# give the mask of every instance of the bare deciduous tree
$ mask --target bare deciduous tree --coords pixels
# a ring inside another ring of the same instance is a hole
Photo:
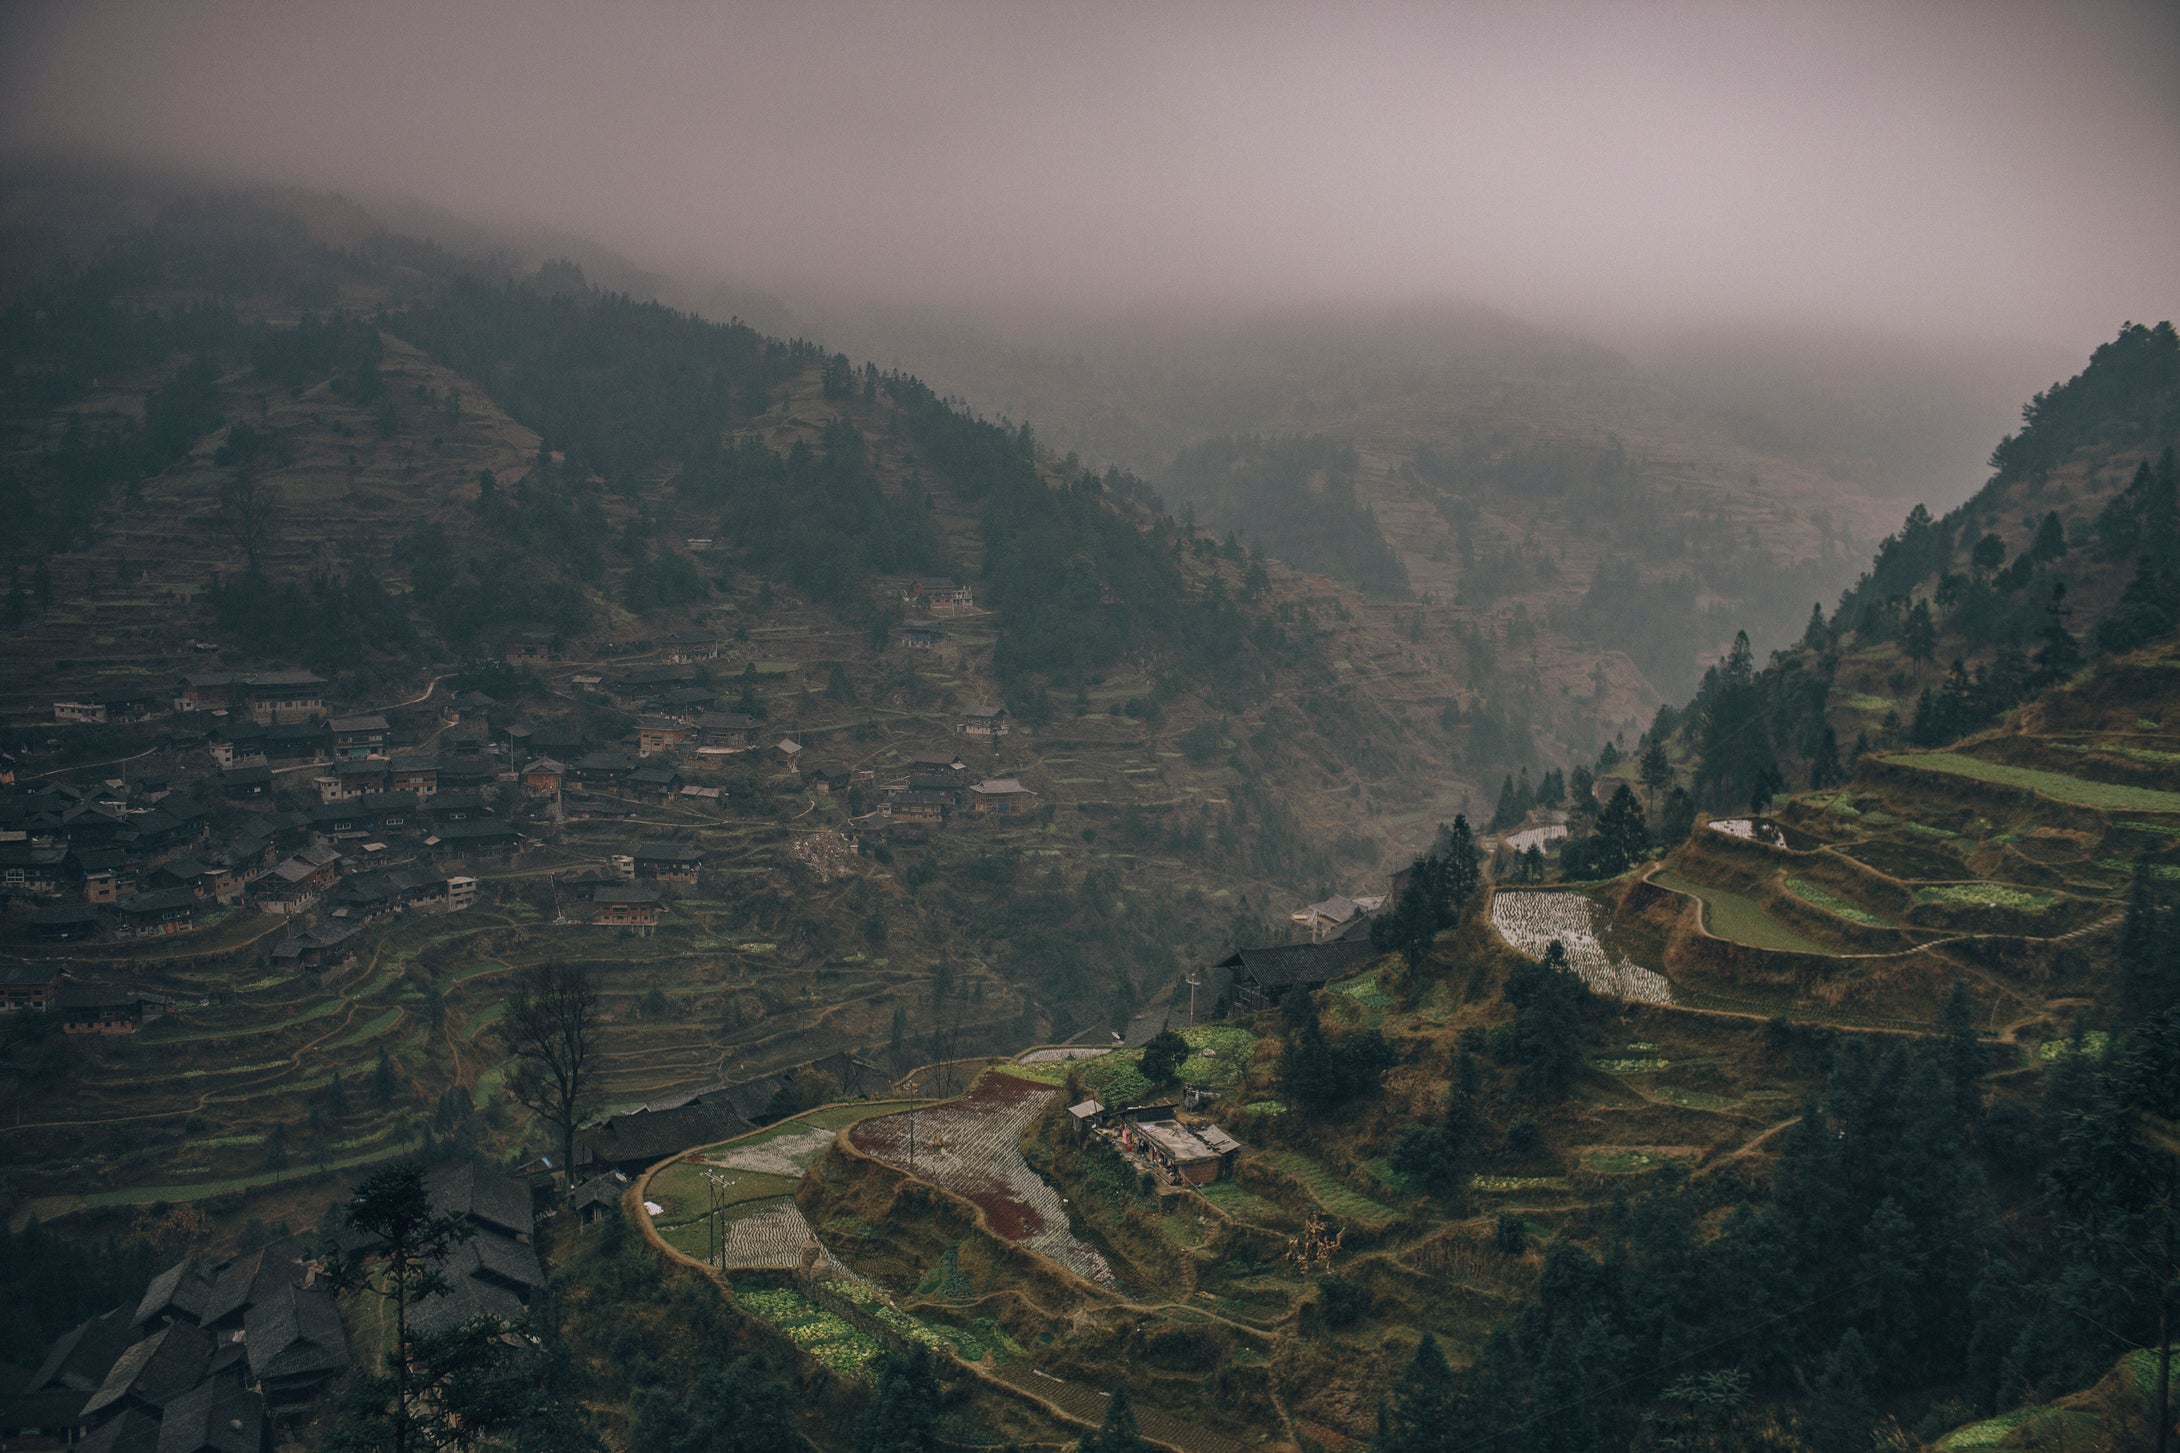
[[[248,573],[258,574],[263,554],[278,519],[279,493],[254,470],[245,468],[221,488],[218,503],[218,519],[228,536],[244,554]]]
[[[505,1083],[517,1100],[553,1127],[559,1135],[564,1182],[572,1191],[575,1134],[594,1095],[591,1074],[599,1016],[600,991],[584,967],[572,964],[543,964],[525,971],[518,981],[501,1024],[501,1034],[514,1061]]]

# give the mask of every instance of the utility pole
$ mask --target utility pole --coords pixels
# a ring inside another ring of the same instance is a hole
[[[1190,989],[1190,1011],[1189,1022],[1191,1029],[1197,1025],[1197,1008],[1196,991],[1201,982],[1200,975],[1193,967],[1185,981]]]

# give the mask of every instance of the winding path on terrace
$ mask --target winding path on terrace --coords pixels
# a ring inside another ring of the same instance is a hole
[[[1102,1254],[1072,1234],[1061,1197],[1027,1164],[1018,1142],[1029,1125],[1059,1091],[998,1072],[987,1074],[969,1095],[936,1106],[863,1120],[849,1131],[850,1144],[867,1156],[969,1199],[983,1211],[994,1234],[1037,1251],[1096,1285],[1114,1286],[1114,1274]]]

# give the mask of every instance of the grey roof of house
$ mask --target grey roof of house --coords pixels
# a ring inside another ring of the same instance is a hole
[[[141,1339],[122,1354],[100,1386],[85,1403],[85,1417],[95,1417],[109,1407],[131,1401],[158,1408],[199,1381],[210,1362],[213,1345],[212,1335],[185,1323],[173,1323]]]
[[[143,1412],[132,1408],[103,1424],[73,1446],[74,1453],[157,1453],[160,1422]]]
[[[513,825],[503,820],[491,818],[477,818],[443,824],[434,828],[434,834],[442,841],[468,841],[519,838],[521,834]]]
[[[592,1177],[577,1187],[571,1197],[571,1205],[579,1210],[594,1204],[610,1207],[618,1203],[630,1184],[628,1177],[618,1171]]]
[[[35,1390],[63,1387],[87,1394],[100,1386],[116,1361],[135,1339],[133,1307],[125,1303],[98,1317],[90,1318],[56,1339],[32,1376],[28,1388]]]
[[[447,1277],[478,1276],[505,1286],[527,1299],[530,1292],[545,1285],[547,1278],[533,1249],[527,1244],[493,1236],[476,1236],[453,1247],[442,1263]]]
[[[908,791],[935,792],[951,795],[959,792],[961,785],[957,774],[949,773],[913,773],[907,778]]]
[[[706,1103],[730,1105],[739,1116],[753,1124],[769,1114],[773,1103],[780,1091],[790,1083],[793,1074],[787,1072],[766,1075],[726,1086],[707,1096]]]
[[[636,862],[684,862],[703,859],[704,853],[701,847],[667,844],[645,844],[636,848],[632,855]]]
[[[1199,1140],[1219,1154],[1225,1154],[1238,1151],[1242,1148],[1241,1144],[1219,1126],[1209,1124],[1195,1127],[1194,1132]]]
[[[1198,1162],[1216,1158],[1218,1153],[1187,1128],[1174,1121],[1143,1121],[1134,1124],[1135,1133],[1149,1140],[1178,1163]]]
[[[1282,945],[1237,949],[1220,966],[1238,969],[1264,988],[1283,988],[1306,983],[1322,983],[1378,958],[1378,951],[1366,940],[1342,939],[1319,944]]]
[[[720,1096],[662,1111],[644,1110],[612,1117],[579,1133],[580,1144],[598,1161],[613,1164],[656,1161],[693,1146],[723,1140],[755,1128],[748,1117],[721,1091]]]
[[[435,1209],[442,1214],[467,1216],[486,1227],[514,1235],[528,1236],[535,1226],[530,1191],[525,1184],[470,1162],[435,1170],[426,1181]]]
[[[286,1286],[295,1286],[303,1273],[292,1240],[278,1242],[235,1259],[220,1270],[202,1312],[202,1325],[211,1326],[231,1319]]]
[[[50,905],[34,910],[31,917],[34,925],[44,927],[60,927],[93,923],[97,917],[96,911],[90,904],[70,904]]]
[[[154,1277],[149,1284],[135,1311],[134,1322],[147,1325],[158,1317],[180,1315],[193,1322],[200,1321],[213,1292],[214,1282],[211,1270],[192,1256],[185,1256],[182,1260]]]
[[[251,1306],[246,1314],[244,1342],[252,1378],[260,1382],[276,1378],[288,1380],[336,1376],[349,1367],[349,1356],[338,1310],[332,1298],[323,1292],[289,1285]]]
[[[937,791],[916,789],[898,792],[893,795],[892,804],[895,808],[906,807],[945,807],[948,802],[948,795]]]
[[[39,1392],[14,1391],[0,1396],[0,1438],[28,1434],[35,1430],[50,1436],[62,1430],[80,1426],[86,1393],[74,1389],[58,1388]]]
[[[657,905],[661,900],[657,890],[643,887],[611,885],[597,888],[591,893],[592,903],[631,906]]]
[[[480,1317],[488,1317],[509,1323],[519,1322],[528,1311],[520,1298],[503,1287],[474,1277],[458,1277],[451,1280],[445,1294],[427,1298],[411,1307],[408,1324],[415,1331],[427,1334],[445,1331]]]
[[[247,1389],[236,1375],[221,1375],[208,1378],[169,1402],[158,1425],[155,1453],[258,1453],[265,1440],[263,1398]]]

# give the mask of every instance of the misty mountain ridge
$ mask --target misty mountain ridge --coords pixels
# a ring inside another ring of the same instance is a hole
[[[421,1104],[447,1146],[521,1161],[522,1118],[488,1120],[492,975],[575,952],[613,989],[603,1032],[615,1105],[646,1105],[748,1070],[883,1055],[900,1066],[1159,1026],[1234,943],[1257,952],[1421,851],[1384,917],[1332,945],[1348,976],[1160,1044],[994,1071],[1055,1102],[1000,1138],[1063,1202],[1111,1283],[1065,1280],[877,1155],[835,1153],[827,1121],[772,1198],[900,1304],[879,1325],[940,1339],[950,1416],[1007,1419],[1010,1347],[1087,1383],[1132,1379],[1173,1447],[1295,1424],[1322,1447],[1378,1436],[1388,1453],[1508,1436],[1554,1388],[1663,1348],[1746,1346],[1746,1310],[1708,1293],[1655,1324],[1667,1283],[1738,1287],[1743,1257],[1784,1279],[1774,1301],[1824,1310],[1765,1330],[1778,1366],[1721,1365],[1714,1407],[1628,1374],[1553,1435],[1559,1447],[1612,1446],[1616,1429],[1729,1425],[1774,1448],[1826,1417],[1872,1423],[1859,1337],[1928,1324],[1886,1352],[1888,1398],[1935,1430],[2096,1379],[2109,1341],[2055,1337],[1941,1251],[1975,1212],[1992,1265],[2053,1158],[2021,1086],[2083,1073],[2090,1040],[2060,1012],[2148,991],[2095,955],[2180,865],[2148,816],[2169,812],[2180,353],[2170,326],[2129,328],[2028,406],[1980,492],[1938,515],[1920,506],[1871,555],[1854,530],[1893,499],[1828,495],[1824,470],[1691,421],[1627,357],[1489,318],[1257,321],[1217,345],[1258,359],[1224,401],[1270,423],[1191,438],[1152,479],[1061,451],[1035,427],[966,408],[915,375],[600,287],[576,258],[457,250],[385,230],[351,203],[257,193],[173,200],[107,237],[61,287],[5,316],[5,512],[18,522],[12,748],[38,774],[140,747],[198,772],[197,744],[54,728],[42,711],[183,662],[307,661],[345,698],[428,702],[437,677],[590,746],[680,733],[628,666],[692,648],[669,709],[791,739],[795,750],[670,766],[550,805],[506,779],[531,857],[487,872],[483,912],[372,927],[405,956],[378,971],[230,981],[254,948],[130,960],[208,1002],[137,1042],[22,1052],[40,1107],[8,1187],[63,1212],[39,1177],[117,1080],[156,1127],[77,1156],[72,1173],[105,1193],[160,1195],[178,1157],[297,1212],[282,1127],[309,1126],[322,1177],[339,1135],[386,1139]],[[693,1161],[604,1206],[605,1230],[549,1248],[572,1297],[562,1355],[600,1373],[600,1417],[633,1447],[681,1438],[651,1347],[672,1250],[694,1257]],[[1060,1106],[1153,1099],[1189,1060],[1218,1083],[1241,1170],[1202,1197],[1104,1154]],[[662,834],[708,862],[653,940],[569,921],[562,880]],[[1006,704],[1013,736],[969,742],[989,789],[1036,804],[944,830],[873,825],[878,772],[911,771]],[[736,1383],[845,1405],[883,1407],[900,1387],[776,1338]],[[739,1268],[734,1298],[701,1298],[706,1351],[806,1310]],[[272,1045],[247,1096],[208,1100],[177,1067],[230,1035]],[[1557,933],[1628,959],[1596,982],[1518,944],[1524,917],[1573,905]],[[1823,1249],[1926,1279],[1877,1307],[1826,1300]],[[1569,830],[1551,855],[1482,854],[1466,823],[1499,778],[1501,822]],[[1744,625],[1762,642],[1804,636],[1768,661],[1738,642],[1682,711],[1661,710]],[[1333,1216],[1353,1235],[1314,1270],[1279,1265]],[[2066,811],[2006,796],[2006,772],[2091,795]],[[1746,838],[1701,810],[1777,812],[1779,843]],[[430,741],[480,729],[426,705],[401,722]],[[908,609],[967,581],[976,607],[935,621]],[[1838,1155],[1907,1144],[1856,1178],[1829,1174]],[[704,1419],[742,1418],[716,1380],[695,1401]],[[2024,1229],[2020,1285],[2054,1267]],[[682,771],[724,797],[682,800]],[[768,1089],[762,1119],[805,1103]]]

